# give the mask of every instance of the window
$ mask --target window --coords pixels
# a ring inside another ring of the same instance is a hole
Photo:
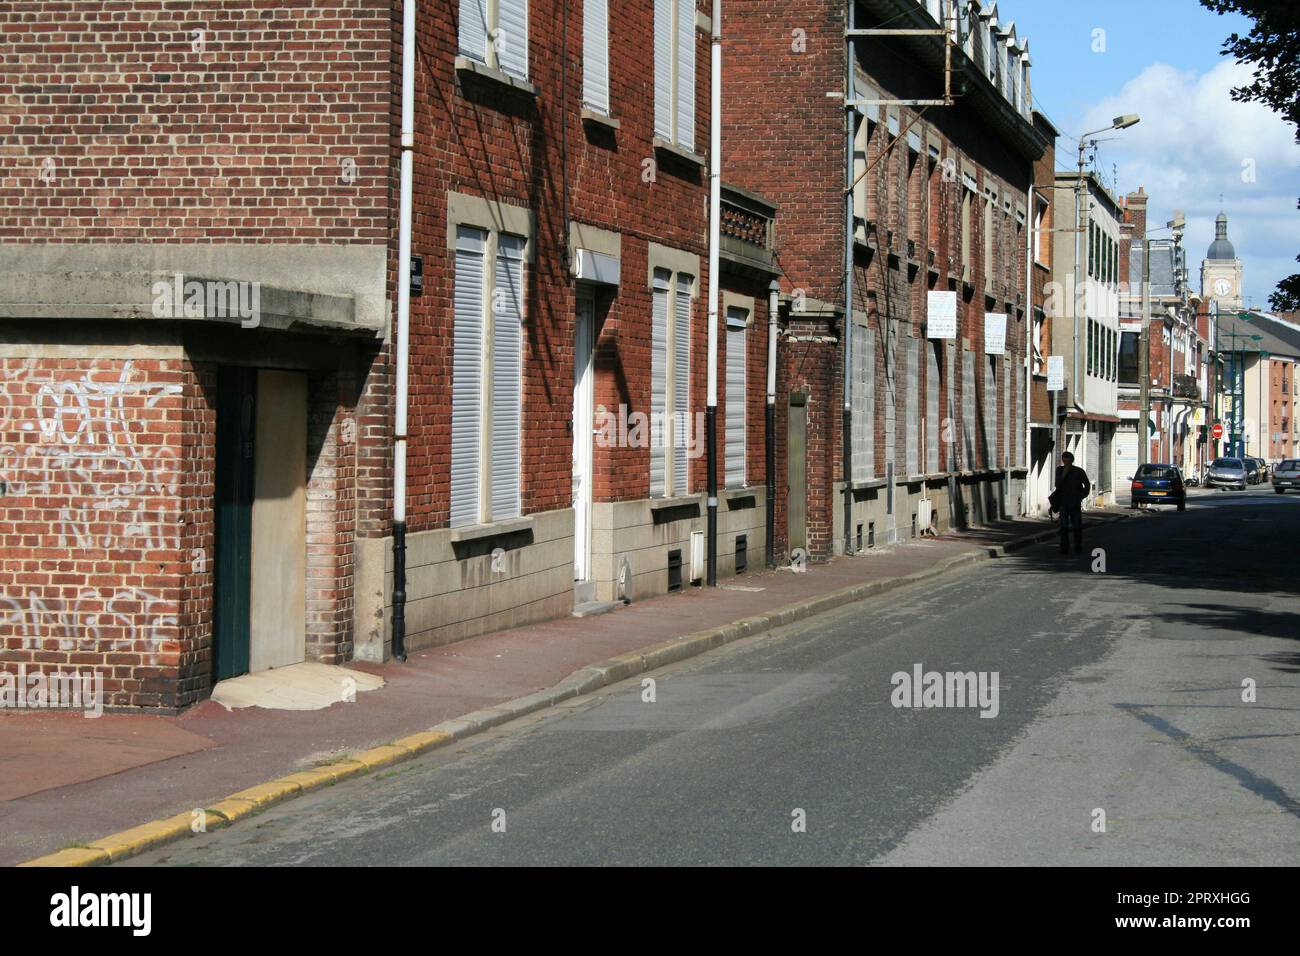
[[[521,79],[526,79],[528,74],[528,31],[527,0],[459,0],[459,30],[458,45],[460,54]]]
[[[657,497],[682,495],[688,492],[687,451],[690,446],[689,375],[692,276],[682,273],[675,274],[668,269],[654,269],[653,281],[651,379],[651,441],[650,496]]]
[[[851,423],[852,481],[859,482],[869,480],[874,476],[874,441],[875,369],[876,355],[874,330],[856,324],[853,329],[851,342],[853,374],[851,382]]]
[[[655,134],[689,151],[695,151],[695,0],[655,0],[654,22],[655,106]]]
[[[746,480],[746,443],[747,409],[746,369],[748,312],[743,308],[729,307],[726,311],[725,399],[726,404],[724,442],[725,452],[724,477],[726,488],[744,487]]]
[[[961,203],[961,264],[963,268],[963,280],[972,281],[968,271],[971,263],[971,202],[975,185],[964,176]]]
[[[457,226],[455,251],[450,494],[452,528],[517,517],[521,511],[520,492],[523,287],[524,236],[496,234],[471,226]]]
[[[608,13],[608,0],[584,0],[583,45],[583,55],[584,105],[591,110],[607,115],[610,111],[609,94]]]
[[[1046,265],[1048,261],[1046,257],[1046,253],[1050,236],[1045,230],[1045,223],[1048,206],[1044,200],[1036,197],[1034,216],[1034,259],[1036,263]]]

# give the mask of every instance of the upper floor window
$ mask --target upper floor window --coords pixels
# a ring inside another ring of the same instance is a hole
[[[459,25],[458,46],[460,54],[520,79],[526,79],[528,74],[528,0],[459,0]]]
[[[654,31],[655,134],[689,151],[695,150],[695,0],[655,0]]]
[[[609,0],[584,0],[583,45],[584,66],[583,71],[584,105],[589,109],[608,115],[610,111],[608,34],[608,12]]]

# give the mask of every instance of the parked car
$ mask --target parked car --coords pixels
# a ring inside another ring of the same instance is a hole
[[[1206,487],[1231,487],[1240,490],[1246,490],[1248,479],[1245,462],[1240,458],[1216,458],[1207,469]]]
[[[1270,475],[1270,469],[1266,460],[1258,457],[1252,457],[1252,460],[1257,464],[1259,471],[1261,483],[1268,480]]]
[[[1165,464],[1141,464],[1132,478],[1130,508],[1136,509],[1140,503],[1153,504],[1176,504],[1179,511],[1186,511],[1186,488],[1180,471],[1176,466]]]
[[[1283,494],[1287,490],[1300,490],[1300,459],[1284,459],[1273,471],[1271,480],[1274,491],[1279,494]]]
[[[1261,483],[1263,479],[1258,459],[1248,456],[1241,459],[1247,475],[1247,484],[1254,485]]]

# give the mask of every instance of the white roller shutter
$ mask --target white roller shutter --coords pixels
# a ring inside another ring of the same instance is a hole
[[[676,141],[685,149],[693,151],[695,146],[695,0],[678,0],[676,65]]]
[[[651,414],[650,437],[650,497],[662,497],[666,495],[665,462],[665,444],[669,431],[666,426],[668,389],[669,295],[671,272],[656,269],[654,273],[651,348]]]
[[[997,357],[988,357],[983,400],[984,468],[992,468],[996,466],[997,456],[997,391],[998,387],[997,376]]]
[[[1017,432],[1014,437],[1015,459],[1017,467],[1026,467],[1026,440],[1025,432],[1027,428],[1026,405],[1026,393],[1021,379],[1018,375],[1014,391],[1016,412],[1015,416]]]
[[[852,462],[852,480],[857,482],[870,480],[872,476],[870,456],[872,444],[870,430],[874,427],[868,410],[871,397],[873,365],[871,361],[871,331],[861,326],[854,326],[852,339],[851,414],[852,435],[851,440]]]
[[[963,470],[972,470],[976,465],[975,457],[976,392],[975,357],[973,351],[963,351],[963,357],[961,390],[962,394],[962,410]]]
[[[454,285],[450,492],[450,522],[452,527],[475,524],[480,521],[480,433],[481,429],[485,262],[487,235],[485,231],[463,226],[457,228]]]
[[[527,0],[498,0],[498,43],[497,47],[499,67],[503,72],[525,80],[528,74],[528,21]]]
[[[946,398],[946,411],[945,418],[941,425],[941,439],[946,449],[945,459],[947,471],[957,471],[956,460],[958,442],[955,430],[955,344],[944,342],[945,362],[944,390]]]
[[[939,472],[939,429],[940,375],[937,349],[943,347],[941,343],[927,341],[925,346],[926,356],[926,472],[932,474]]]
[[[655,135],[669,140],[673,140],[673,28],[675,0],[655,0],[654,19],[654,69]]]
[[[693,277],[678,273],[674,300],[675,318],[673,332],[673,455],[672,482],[674,495],[683,495],[689,491],[687,476],[689,443],[691,438],[690,391],[691,290]]]
[[[491,521],[519,516],[520,510],[521,405],[522,383],[523,260],[525,241],[522,237],[504,234],[499,236],[496,262],[492,341],[492,390],[490,455]]]
[[[730,488],[744,487],[746,478],[746,403],[747,311],[734,307],[727,310],[725,385],[726,416],[725,421],[725,485]]]
[[[910,337],[907,341],[906,361],[905,404],[905,443],[906,461],[905,465],[908,476],[920,473],[919,450],[919,400],[920,396],[919,361],[919,339]]]
[[[884,459],[886,466],[896,462],[897,379],[898,375],[896,353],[897,337],[886,323],[883,344],[884,349],[885,397],[884,420],[885,440]],[[885,474],[889,477],[889,471],[887,466]]]
[[[1000,461],[1004,467],[1011,467],[1012,463],[1010,453],[1012,445],[1013,410],[1011,402],[1012,377],[1009,362],[1005,356],[1003,360],[1002,377],[1003,441]]]
[[[459,0],[458,48],[460,53],[481,62],[486,62],[486,54],[488,30],[487,19],[487,0]]]
[[[605,114],[609,114],[608,0],[584,0],[583,46],[584,56],[584,102],[587,107]]]

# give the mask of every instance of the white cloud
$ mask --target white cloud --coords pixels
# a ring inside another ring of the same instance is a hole
[[[1170,218],[1174,208],[1184,209],[1189,224],[1185,241],[1193,284],[1198,283],[1200,262],[1214,236],[1214,219],[1222,204],[1229,218],[1229,235],[1244,266],[1245,292],[1261,307],[1280,278],[1300,270],[1295,258],[1300,251],[1300,213],[1295,206],[1300,193],[1300,150],[1293,128],[1262,104],[1233,102],[1230,90],[1251,80],[1251,67],[1225,60],[1207,72],[1182,71],[1162,63],[1152,64],[1124,85],[1120,92],[1093,105],[1082,118],[1084,131],[1106,126],[1118,114],[1138,113],[1142,120],[1135,128],[1103,135],[1114,138],[1102,143],[1099,163],[1108,182],[1111,178],[1111,163],[1117,164],[1120,188],[1126,193],[1142,185],[1151,196],[1149,222],[1159,225]],[[1067,166],[1071,143],[1066,139],[1058,142],[1059,163]]]

